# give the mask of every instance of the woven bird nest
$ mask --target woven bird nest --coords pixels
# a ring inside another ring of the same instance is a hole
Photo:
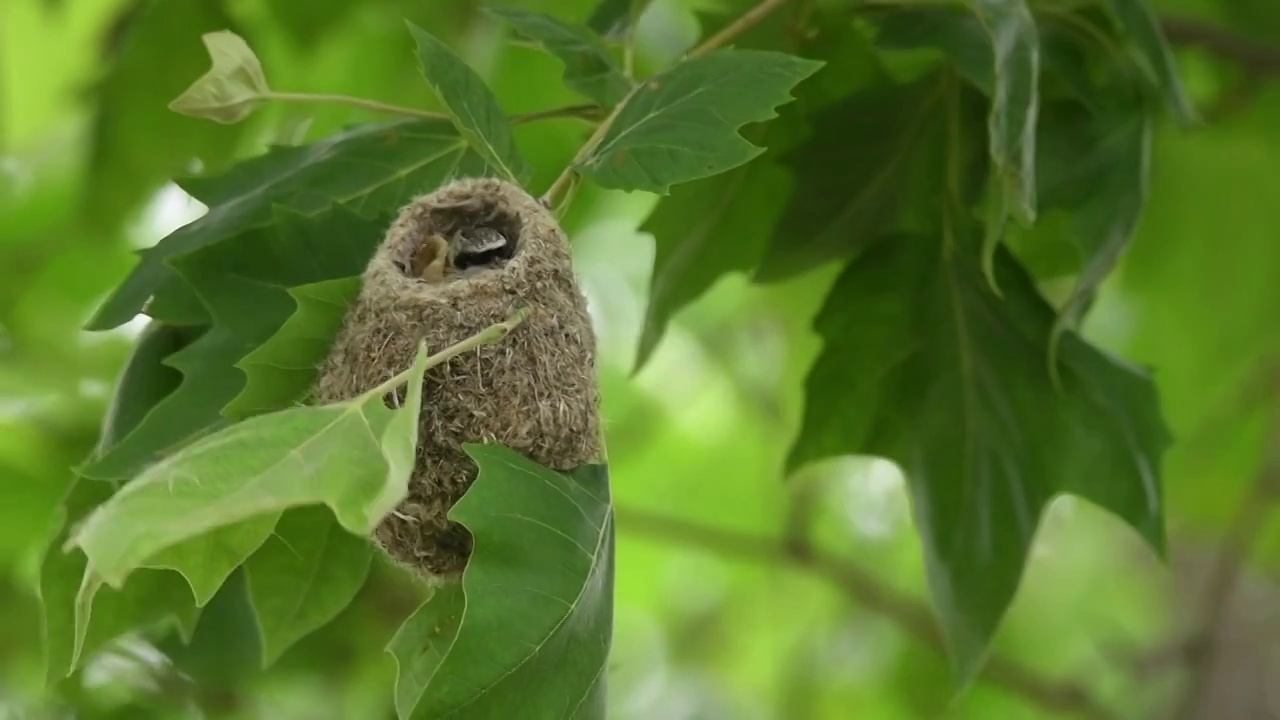
[[[565,470],[603,460],[595,363],[596,343],[584,297],[573,275],[568,240],[550,212],[520,188],[498,179],[462,179],[418,198],[403,209],[365,270],[361,293],[348,312],[317,380],[316,394],[321,403],[349,399],[382,383],[409,366],[422,339],[430,352],[438,352],[514,315],[519,308],[528,308],[528,317],[500,342],[463,353],[428,371],[423,392],[418,451],[407,499],[376,530],[376,540],[397,560],[431,577],[454,576],[462,571],[473,545],[469,532],[446,515],[475,479],[478,469],[462,449],[464,443],[498,442],[545,466]]]

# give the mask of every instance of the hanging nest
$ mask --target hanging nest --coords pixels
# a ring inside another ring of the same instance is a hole
[[[478,470],[461,445],[497,441],[546,466],[562,471],[603,460],[595,363],[596,343],[584,297],[573,275],[568,240],[549,211],[521,189],[502,180],[461,179],[412,201],[394,221],[364,273],[361,293],[350,309],[320,372],[315,391],[319,402],[333,402],[351,398],[382,383],[411,365],[420,342],[425,339],[429,353],[438,352],[528,308],[528,317],[503,340],[460,355],[428,371],[424,385],[416,462],[407,498],[376,530],[376,540],[398,561],[434,578],[456,576],[464,567],[473,543],[469,532],[446,515],[475,479]]]

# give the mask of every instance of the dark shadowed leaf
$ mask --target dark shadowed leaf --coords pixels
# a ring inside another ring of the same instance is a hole
[[[1039,181],[1044,210],[1064,212],[1069,218],[1069,236],[1079,252],[1079,275],[1071,294],[1061,309],[1060,326],[1074,324],[1129,245],[1147,201],[1153,121],[1140,105],[1094,117],[1081,108],[1060,104],[1046,116],[1041,128]]]
[[[164,2],[136,3],[125,21],[120,43],[101,76],[90,90],[93,112],[87,186],[94,189],[84,197],[91,219],[109,228],[142,203],[173,175],[188,172],[196,160],[207,168],[217,168],[229,161],[244,131],[243,126],[223,126],[173,112],[167,105],[209,67],[209,58],[201,41],[202,34],[235,26],[220,4],[196,0],[172,0]]]
[[[797,185],[787,201],[780,221],[774,225],[767,251],[755,274],[760,281],[774,281],[800,274],[830,261],[849,258],[884,232],[921,171],[920,162],[937,154],[922,152],[940,143],[943,129],[945,85],[932,75],[908,85],[877,85],[828,107],[812,119],[813,132],[806,141],[783,158]],[[937,168],[926,168],[922,171],[937,175]]]
[[[1166,40],[1157,15],[1146,0],[1109,0],[1108,4],[1121,30],[1131,40],[1135,55],[1149,82],[1158,89],[1179,121],[1189,123],[1197,119],[1197,115],[1183,88],[1173,53]]]
[[[611,107],[621,101],[633,86],[615,62],[609,50],[598,37],[586,28],[564,23],[546,14],[516,8],[491,7],[486,10],[510,23],[521,35],[539,44],[548,52],[562,61],[565,65],[564,80],[566,85],[602,106]]]
[[[295,304],[286,287],[360,275],[382,235],[382,221],[365,219],[338,205],[311,217],[277,207],[272,226],[248,231],[231,240],[204,248],[170,261],[206,309],[214,324],[197,340],[165,360],[165,364],[182,372],[183,384],[154,407],[132,433],[81,471],[97,479],[127,479],[198,434],[219,426],[228,419],[222,410],[246,389],[246,373],[235,365],[270,339],[294,313]],[[248,398],[260,408],[267,399]]]
[[[94,454],[102,454],[117,444],[137,427],[154,407],[180,385],[183,376],[176,369],[163,363],[164,359],[175,353],[191,340],[191,330],[150,322],[140,334],[126,364],[117,381],[111,403],[105,415],[99,441]]]
[[[940,6],[891,8],[871,14],[876,26],[876,45],[880,48],[894,50],[933,50],[942,54],[964,78],[990,96],[994,90],[994,54],[988,35],[981,22],[975,14],[961,7]]]
[[[637,3],[645,0],[601,0],[594,9],[588,21],[588,27],[600,35],[612,38],[618,37],[622,35],[632,20],[633,7]]]
[[[714,175],[745,163],[764,152],[737,134],[743,125],[775,118],[775,108],[790,101],[792,88],[822,67],[823,63],[774,52],[724,49],[683,62],[649,79],[626,101],[614,122],[579,168],[604,188],[667,193],[671,185]]]
[[[780,200],[790,191],[792,179],[777,165],[761,159],[718,176],[694,181],[675,188],[669,197],[663,199],[640,230],[652,234],[655,241],[655,255],[647,307],[635,364],[638,372],[658,344],[672,316],[704,293],[723,275],[733,271],[750,272],[760,260],[770,233],[781,212]]]
[[[937,240],[919,236],[879,244],[849,267],[838,281],[815,324],[826,345],[807,378],[803,430],[788,459],[791,469],[828,456],[870,453],[894,460],[905,471],[924,551],[929,583],[947,641],[963,683],[972,678],[1017,588],[1041,514],[1049,500],[1061,492],[1080,495],[1119,515],[1161,552],[1165,546],[1160,465],[1169,440],[1150,376],[1084,343],[1074,333],[1063,334],[1060,349],[1062,390],[1055,389],[1045,360],[1056,313],[1038,294],[1030,278],[1004,248],[997,248],[994,266],[1004,299],[998,298],[985,281],[978,262],[978,228],[955,228],[953,244],[941,249]]]
[[[451,177],[485,175],[487,167],[448,123],[443,121],[399,121],[362,125],[308,145],[278,148],[234,167],[222,176],[182,180],[182,187],[210,208],[206,215],[168,235],[155,246],[142,251],[140,263],[106,301],[88,325],[91,330],[111,329],[133,318],[153,294],[167,287],[172,294],[190,295],[166,261],[233,237],[251,228],[268,226],[273,221],[273,205],[279,204],[304,215],[314,215],[338,203],[366,217],[397,209],[419,192],[430,191]]]
[[[358,295],[361,285],[360,277],[348,277],[293,287],[288,290],[296,305],[296,309],[275,334],[235,363],[245,374],[245,387],[223,410],[229,417],[242,417],[286,407],[303,399],[314,380],[320,364],[327,355],[336,334],[340,328],[349,305]]]
[[[338,524],[331,511],[321,505],[285,510],[270,539],[245,563],[249,595],[262,639],[263,665],[271,665],[297,641],[329,622],[354,599],[368,575],[373,549],[368,539],[348,532]]]
[[[1035,158],[1036,126],[1039,109],[1040,48],[1036,23],[1025,0],[968,0],[987,33],[993,52],[993,82],[988,127],[994,185],[993,214],[988,219],[988,234],[984,250],[984,264],[990,281],[995,282],[994,270],[991,266],[996,244],[1002,237],[1001,228],[1011,214],[1029,224],[1036,216]]]
[[[295,408],[254,417],[209,435],[152,466],[106,502],[98,506],[73,533],[65,546],[82,549],[89,560],[87,575],[119,588],[136,569],[149,566],[164,552],[212,532],[234,528],[236,532],[290,508],[323,503],[328,506],[346,531],[367,536],[404,496],[414,456],[426,353],[421,349],[413,365],[384,384],[346,402]],[[386,391],[408,382],[404,408],[395,411],[383,405]],[[190,580],[200,575],[203,566],[188,564],[179,569]]]
[[[996,243],[1001,239],[1007,218],[1013,216],[1029,224],[1036,216],[1035,160],[1036,125],[1039,109],[1040,47],[1037,26],[1025,0],[967,0],[970,12],[957,8],[926,8],[888,11],[880,17],[877,45],[900,49],[935,48],[945,54],[961,75],[989,96],[988,141],[992,167],[993,190],[984,255],[989,262]]]
[[[408,26],[417,47],[420,68],[430,87],[447,110],[456,128],[475,151],[491,166],[508,179],[519,184],[527,183],[531,171],[517,149],[507,118],[493,93],[478,74],[473,70],[445,43],[410,22]]]
[[[470,445],[467,450],[480,467],[478,479],[449,514],[476,536],[476,547],[459,585],[443,588],[405,624],[389,648],[398,662],[397,707],[400,718],[501,717],[517,706],[525,716],[603,720],[608,655],[611,644],[614,535],[607,467],[590,465],[567,474],[545,469],[506,447]]]

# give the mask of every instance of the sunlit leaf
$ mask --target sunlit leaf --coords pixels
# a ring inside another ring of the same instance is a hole
[[[201,38],[211,58],[212,67],[168,105],[171,110],[186,115],[205,118],[227,124],[239,122],[255,110],[259,101],[270,92],[260,62],[243,38],[230,31],[224,30],[205,34]]]
[[[398,663],[397,709],[401,718],[436,718],[456,713],[468,717],[500,717],[517,707],[527,716],[603,720],[608,658],[612,633],[614,533],[606,467],[588,466],[567,474],[549,470],[500,445],[471,446],[466,449],[480,467],[478,479],[449,514],[476,536],[476,547],[459,585],[443,588],[402,627],[389,648]]]
[[[826,345],[806,380],[804,425],[787,464],[792,468],[832,455],[875,454],[897,462],[907,477],[933,598],[951,654],[964,683],[973,677],[1017,588],[1042,511],[1054,496],[1067,492],[1087,498],[1124,519],[1161,552],[1165,543],[1160,466],[1169,438],[1150,376],[1090,346],[1068,331],[1060,338],[1061,391],[1052,382],[1046,360],[1055,314],[1024,271],[1003,247],[997,250],[994,265],[1004,298],[998,298],[984,279],[978,260],[978,228],[949,227],[947,241],[914,236],[881,243],[851,265],[834,287],[815,324]]]
[[[633,87],[599,38],[586,28],[564,23],[546,14],[511,7],[488,7],[488,11],[509,23],[523,36],[543,46],[548,52],[561,60],[565,66],[564,81],[566,85],[603,106],[610,107],[621,101]]]
[[[141,261],[98,311],[87,327],[92,330],[111,329],[133,318],[153,294],[163,290],[175,295],[190,293],[167,262],[171,259],[226,240],[252,228],[269,226],[273,219],[272,208],[276,203],[303,215],[315,215],[339,202],[368,218],[397,209],[419,192],[436,187],[450,177],[485,175],[487,166],[445,121],[397,121],[359,126],[308,145],[280,148],[236,166],[222,176],[182,180],[183,188],[210,207],[207,214],[167,236],[156,245],[141,252]]]
[[[135,569],[147,566],[158,554],[200,535],[299,506],[324,503],[347,531],[366,536],[404,496],[413,461],[426,355],[422,350],[412,366],[387,384],[343,403],[292,408],[251,418],[206,436],[151,467],[91,513],[71,537],[66,546],[82,549],[89,560],[89,571],[118,588]],[[383,396],[390,388],[408,381],[405,406],[397,411],[384,406]]]
[[[300,400],[314,381],[320,362],[325,358],[342,323],[349,305],[358,295],[361,284],[358,276],[291,287],[288,291],[296,304],[296,310],[277,332],[235,364],[246,376],[244,389],[224,408],[224,413],[233,417],[241,417],[285,407]]]
[[[370,540],[351,533],[338,525],[332,513],[321,505],[290,509],[283,514],[272,536],[245,564],[249,594],[262,638],[264,665],[270,665],[301,638],[325,625],[350,603],[362,586],[368,573],[373,550]]]
[[[775,108],[790,101],[792,88],[823,66],[822,62],[766,51],[724,49],[679,63],[671,69],[650,78],[626,101],[612,125],[579,168],[604,188],[667,194],[671,185],[714,175],[746,163],[764,151],[738,135],[738,129],[748,123],[768,120],[776,116]]]
[[[412,23],[407,23],[417,47],[420,68],[430,87],[447,110],[457,130],[484,160],[508,179],[519,184],[527,183],[531,171],[517,149],[507,118],[493,93],[478,74],[467,65],[449,46]]]
[[[78,480],[71,489],[63,510],[67,523],[47,549],[41,566],[40,585],[46,683],[54,683],[71,674],[86,658],[123,633],[158,622],[173,621],[189,636],[199,614],[188,586],[178,574],[166,571],[140,570],[121,590],[107,589],[97,594],[89,608],[90,612],[77,621],[77,597],[84,578],[87,563],[84,554],[63,552],[62,545],[69,533],[84,516],[111,496],[114,487],[106,483]]]

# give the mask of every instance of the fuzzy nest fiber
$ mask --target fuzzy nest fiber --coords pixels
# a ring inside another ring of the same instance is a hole
[[[429,354],[438,352],[512,316],[521,306],[530,309],[527,318],[505,339],[458,356],[428,371],[424,387],[416,463],[407,498],[376,530],[376,539],[392,557],[428,576],[453,577],[464,568],[474,540],[463,526],[448,520],[447,513],[475,479],[478,468],[460,447],[465,443],[498,442],[547,467],[563,470],[603,460],[599,415],[599,391],[595,372],[596,342],[584,298],[573,274],[568,240],[550,212],[522,190],[506,181],[485,178],[459,180],[410,202],[392,224],[364,273],[361,293],[349,310],[316,382],[316,396],[322,402],[345,400],[371,389],[410,366],[420,341],[426,340]],[[411,256],[429,234],[449,236],[460,228],[479,223],[498,228],[515,246],[514,256],[501,266],[434,284],[406,274]]]

